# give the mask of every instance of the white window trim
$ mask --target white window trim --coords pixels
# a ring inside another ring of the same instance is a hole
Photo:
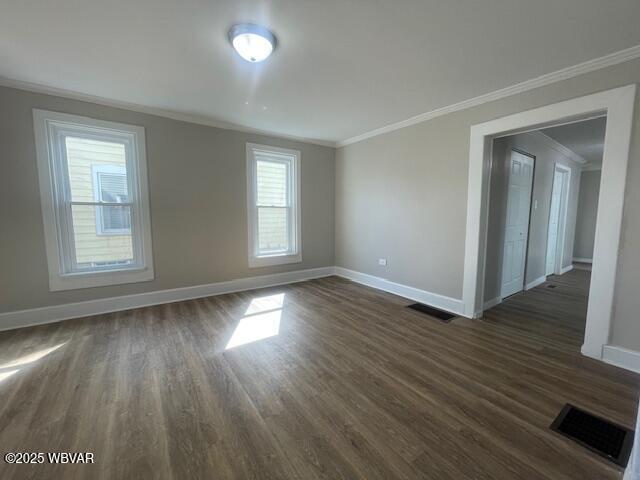
[[[100,183],[99,175],[103,173],[110,174],[121,175],[126,177],[126,168],[116,165],[94,165],[92,168],[92,177],[94,196],[94,200],[98,202],[102,200],[100,193],[101,186]],[[96,234],[100,236],[110,236],[127,235],[131,233],[131,229],[104,229],[102,212],[99,208],[96,214]]]
[[[253,268],[302,262],[301,225],[300,174],[300,151],[251,143],[247,143],[246,147],[247,171],[247,195],[248,257],[249,267]],[[257,178],[254,151],[263,151],[289,155],[293,157],[291,179],[292,179],[291,196],[294,201],[292,206],[291,227],[293,248],[291,253],[258,256],[257,251],[257,223],[258,219],[256,201]]]
[[[65,290],[149,281],[154,278],[151,235],[145,140],[145,132],[143,127],[98,120],[86,117],[56,112],[34,109],[33,114],[37,161],[46,250],[49,275],[49,287],[51,291]],[[127,159],[128,186],[131,203],[138,205],[132,212],[131,227],[139,232],[132,240],[137,264],[122,268],[106,268],[102,271],[68,272],[69,259],[65,259],[65,255],[69,255],[69,249],[64,248],[63,236],[68,234],[68,229],[62,229],[61,224],[69,217],[61,212],[64,198],[68,198],[71,193],[60,191],[61,182],[56,182],[55,178],[60,176],[54,156],[52,128],[71,127],[93,128],[129,139],[132,143],[131,155]]]

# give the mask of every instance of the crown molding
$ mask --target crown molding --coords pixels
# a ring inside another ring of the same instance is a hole
[[[583,167],[588,163],[586,159],[567,147],[551,137],[541,131],[536,131],[528,132],[527,134],[537,137],[541,141],[551,148]]]
[[[294,141],[336,148],[335,142],[295,136],[278,133],[244,126],[218,120],[214,118],[143,105],[108,99],[103,97],[86,94],[70,90],[52,87],[41,84],[23,81],[0,76],[0,86],[66,98],[116,108],[162,117],[184,122],[223,129],[269,136]]]
[[[582,170],[583,172],[596,171],[601,171],[602,169],[602,164],[588,164],[584,166],[583,166]]]
[[[337,142],[336,146],[340,148],[370,138],[429,120],[441,116],[521,93],[597,70],[629,61],[640,57],[640,44],[632,47],[553,72],[501,89],[450,105],[423,113],[413,117]]]
[[[521,93],[597,70],[629,61],[640,57],[640,44],[632,47],[550,73],[482,95],[420,114],[398,122],[337,142],[294,136],[239,125],[204,116],[109,99],[78,92],[0,76],[0,86],[56,96],[168,118],[175,120],[218,128],[275,137],[283,139],[330,147],[339,148],[441,116]]]

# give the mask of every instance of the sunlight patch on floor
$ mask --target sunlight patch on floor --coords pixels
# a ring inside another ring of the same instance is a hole
[[[225,348],[227,350],[239,346],[275,336],[279,334],[282,311],[284,303],[285,293],[273,295],[255,298],[251,302],[245,313],[245,317],[241,319]]]
[[[67,342],[64,342],[53,347],[42,349],[32,353],[25,355],[13,360],[0,364],[0,383],[13,376],[21,370],[21,368],[39,360],[62,347]]]
[[[50,348],[44,349],[22,356],[17,359],[0,365],[0,370],[7,368],[12,368],[22,366],[34,362],[55,351],[62,347],[66,342],[65,342]]]
[[[10,370],[2,372],[0,372],[0,382],[1,382],[8,378],[12,376],[20,370],[16,369],[14,370]]]
[[[283,308],[285,293],[255,298],[251,302],[245,313],[246,316],[256,314]]]

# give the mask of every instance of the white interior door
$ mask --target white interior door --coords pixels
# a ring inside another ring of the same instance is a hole
[[[511,151],[510,166],[504,246],[503,251],[503,260],[501,294],[502,299],[524,289],[524,278],[529,221],[534,162],[533,158],[515,151]]]
[[[562,171],[556,169],[554,172],[554,179],[552,189],[551,205],[550,209],[546,261],[546,275],[550,275],[555,273],[556,269],[558,245],[558,239],[561,214],[561,206],[563,183],[563,179],[564,175]]]

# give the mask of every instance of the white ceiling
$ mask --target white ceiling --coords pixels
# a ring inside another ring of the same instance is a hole
[[[368,0],[55,0],[0,0],[0,77],[39,84],[118,101],[162,109],[286,135],[331,142],[340,141],[389,124],[607,54],[640,44],[640,2],[636,0]],[[234,53],[225,36],[230,25],[244,20],[269,25],[280,41],[273,56],[262,64],[247,64]]]
[[[603,153],[606,123],[606,117],[602,117],[596,119],[550,128],[542,130],[542,132],[571,150],[586,160],[589,166],[594,167],[601,166]]]

